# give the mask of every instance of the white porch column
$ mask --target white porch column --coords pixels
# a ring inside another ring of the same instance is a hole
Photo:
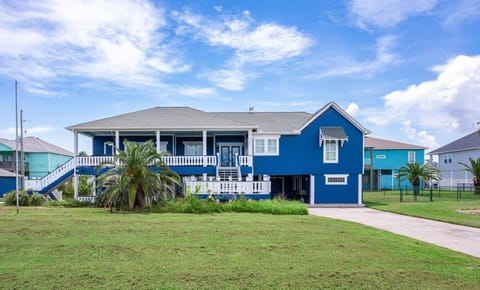
[[[73,175],[74,195],[74,199],[76,200],[78,196],[78,182],[77,169],[77,165],[78,145],[78,132],[74,131],[74,147],[73,166]]]
[[[158,129],[156,132],[156,149],[157,153],[160,153],[160,132]]]
[[[115,154],[118,154],[118,151],[120,147],[120,140],[119,131],[115,131]]]
[[[203,158],[203,166],[206,167],[207,162],[206,158],[207,152],[207,132],[208,131],[204,130],[202,132],[202,140]]]
[[[252,129],[249,129],[248,132],[248,137],[247,135],[248,141],[247,147],[248,155],[248,156],[252,156],[253,154],[253,142]]]
[[[363,200],[362,191],[362,174],[358,174],[358,205],[362,205],[362,198]]]
[[[310,197],[309,204],[311,205],[315,204],[315,175],[310,175]]]

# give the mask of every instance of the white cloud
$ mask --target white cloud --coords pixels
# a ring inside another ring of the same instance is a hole
[[[223,6],[221,5],[217,5],[213,6],[213,9],[218,12],[221,12],[223,10]]]
[[[187,87],[183,88],[178,88],[177,90],[179,94],[190,97],[195,98],[201,98],[208,97],[212,96],[216,94],[216,90],[213,88],[208,88],[190,87]]]
[[[67,76],[109,81],[122,85],[150,84],[155,85],[164,74],[185,72],[189,67],[176,57],[175,52],[168,45],[161,31],[166,25],[164,12],[149,2],[143,0],[99,1],[61,0],[33,1],[0,2],[0,60],[2,64],[0,74],[22,80],[28,80],[35,87],[40,87],[42,83],[48,83]],[[48,94],[47,88],[43,87],[40,95]]]
[[[43,126],[45,127],[39,126],[35,126],[37,127],[25,128],[24,126],[24,136],[33,136],[31,135],[46,133],[51,132],[56,130],[55,128],[48,126]],[[12,127],[11,127],[4,129],[0,129],[0,135],[4,136],[4,138],[11,139],[15,139],[16,132],[15,134],[15,132],[16,128]],[[18,129],[19,138],[21,134],[20,130],[20,126]]]
[[[248,13],[243,12],[243,16],[224,16],[221,21],[215,21],[189,11],[172,13],[180,24],[177,33],[182,34],[192,34],[199,39],[214,47],[228,48],[232,50],[233,55],[223,68],[217,71],[208,73],[208,79],[214,82],[220,87],[232,90],[242,90],[246,80],[250,74],[244,71],[247,65],[254,66],[269,64],[276,62],[281,62],[303,54],[313,42],[295,27],[289,27],[271,23],[255,24]]]
[[[458,24],[473,18],[477,18],[480,14],[480,2],[477,0],[460,0],[450,3],[454,5],[445,10],[445,14],[443,24],[447,26]]]
[[[359,108],[359,106],[355,103],[350,103],[346,109],[346,112],[352,116],[355,117],[358,112]]]
[[[438,147],[439,145],[436,140],[436,138],[432,135],[428,134],[425,130],[418,132],[417,129],[413,128],[412,126],[412,122],[409,120],[402,122],[402,125],[401,130],[406,138],[416,143],[417,144],[430,148],[430,149]]]
[[[417,0],[413,1],[397,0],[351,0],[348,6],[351,13],[355,18],[358,26],[365,28],[370,25],[381,27],[390,27],[394,26],[408,18],[414,16],[428,12],[435,7],[437,0]]]
[[[388,65],[398,62],[399,60],[396,54],[392,52],[392,51],[397,39],[394,35],[388,35],[378,39],[376,42],[376,54],[374,59],[365,61],[350,60],[344,61],[338,64],[332,64],[329,69],[314,74],[306,75],[305,78],[323,78],[344,76],[351,75],[358,75],[367,76],[383,69]]]
[[[479,115],[478,103],[480,103],[480,56],[468,56],[460,55],[450,60],[445,64],[436,66],[435,70],[439,73],[436,79],[423,82],[416,85],[412,85],[405,89],[392,92],[383,97],[384,101],[384,109],[377,111],[361,112],[368,122],[378,125],[387,125],[396,124],[401,125],[405,128],[404,133],[408,135],[413,133],[407,129],[411,127],[422,128],[416,135],[425,139],[425,143],[434,143],[429,134],[422,132],[427,130],[433,134],[444,135],[450,132],[461,133],[471,132],[471,123],[478,121]],[[403,123],[407,120],[411,123]]]

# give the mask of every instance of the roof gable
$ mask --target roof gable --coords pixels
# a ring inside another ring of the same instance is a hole
[[[421,146],[410,144],[395,141],[365,136],[364,148],[365,147],[366,147],[378,149],[399,149],[399,150],[403,149],[420,150],[424,150],[428,148],[428,147]]]
[[[479,149],[480,147],[480,138],[479,133],[476,131],[469,134],[443,146],[428,153],[429,154],[434,154],[432,155],[443,153],[459,151],[475,149]]]
[[[365,134],[370,134],[371,132],[360,124],[357,120],[356,120],[344,110],[334,102],[329,102],[329,103],[319,110],[313,115],[312,115],[310,119],[305,122],[303,126],[298,130],[301,131],[304,129],[320,116],[324,113],[330,108],[334,109],[337,112],[347,120],[359,130]]]

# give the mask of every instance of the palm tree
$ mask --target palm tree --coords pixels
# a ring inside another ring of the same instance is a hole
[[[105,205],[107,207],[119,209],[138,209],[150,206],[155,202],[174,196],[175,190],[175,185],[180,184],[180,177],[174,172],[163,162],[162,157],[166,154],[165,152],[157,153],[151,141],[139,143],[125,141],[125,151],[118,150],[113,162],[102,164],[98,169],[108,168],[106,172],[100,175],[99,180],[99,185],[103,190]]]
[[[458,163],[464,166],[466,171],[470,172],[473,176],[473,182],[475,190],[475,194],[480,194],[480,157],[476,160],[470,157],[469,159],[470,163],[470,165],[468,165],[462,162]]]
[[[407,163],[406,166],[402,166],[399,170],[398,177],[401,181],[407,179],[413,185],[414,189],[414,196],[415,200],[419,193],[419,189],[421,180],[427,181],[432,180],[439,180],[439,172],[437,168],[432,167],[428,164],[421,165],[418,163]]]

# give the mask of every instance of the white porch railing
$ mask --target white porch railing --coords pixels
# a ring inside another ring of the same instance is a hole
[[[240,155],[239,158],[239,166],[245,166],[252,167],[253,163],[253,159],[252,156],[248,155],[249,156]]]
[[[32,180],[26,179],[25,182],[25,189],[27,190],[31,190],[36,191],[40,190],[54,182],[69,171],[73,169],[74,159],[73,161],[73,158],[68,161],[44,177],[40,179],[36,180]]]
[[[271,190],[271,183],[268,181],[189,181],[185,182],[186,190],[193,194],[197,193],[202,194],[220,194],[224,193],[229,194],[237,193],[238,194],[242,193],[247,194],[269,194]]]
[[[92,202],[92,204],[95,200],[95,196],[77,196],[76,200],[82,202]]]
[[[162,158],[167,166],[215,166],[217,162],[216,156],[163,156]],[[103,163],[107,162],[112,163],[114,160],[113,156],[78,156],[77,159],[77,166],[97,166]]]
[[[77,166],[81,167],[84,166],[97,166],[101,164],[114,162],[114,157],[112,156],[78,156],[77,159]]]

